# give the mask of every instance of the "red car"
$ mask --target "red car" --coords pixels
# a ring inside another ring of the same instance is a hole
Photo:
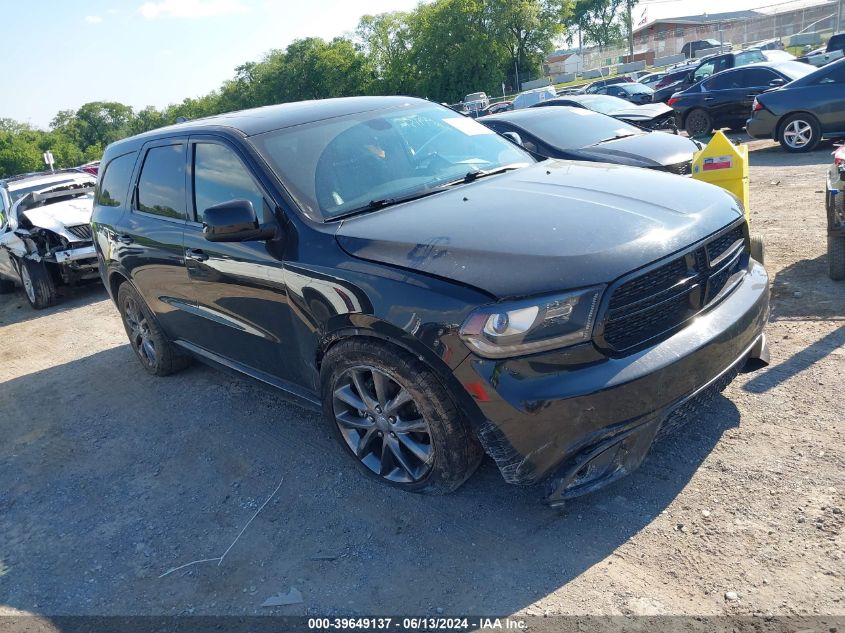
[[[94,176],[97,176],[100,163],[101,161],[97,160],[82,165],[78,168]]]

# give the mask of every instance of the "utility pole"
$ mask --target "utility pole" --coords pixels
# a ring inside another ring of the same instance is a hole
[[[518,61],[517,57],[514,58],[515,72],[515,87],[516,93],[519,93],[520,91],[519,73],[518,68]]]
[[[836,33],[840,32],[842,25],[843,2],[843,0],[839,0],[837,7],[836,22],[836,26],[835,31]]]
[[[633,21],[632,14],[633,0],[626,0],[627,14],[628,39],[629,63],[633,61]]]

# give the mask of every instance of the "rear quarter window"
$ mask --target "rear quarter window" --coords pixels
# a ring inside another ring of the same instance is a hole
[[[125,206],[128,189],[137,154],[135,151],[114,158],[106,164],[95,194],[95,204],[103,206],[114,207]]]

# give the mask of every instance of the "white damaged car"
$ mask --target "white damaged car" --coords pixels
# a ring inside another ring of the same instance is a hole
[[[13,292],[17,286],[22,286],[29,302],[35,310],[51,306],[56,301],[56,286],[63,284],[74,284],[82,281],[99,279],[96,254],[92,242],[90,223],[96,178],[79,170],[70,170],[47,174],[31,174],[0,180],[0,292]]]

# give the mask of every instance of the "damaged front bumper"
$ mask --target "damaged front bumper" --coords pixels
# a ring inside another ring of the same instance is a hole
[[[659,432],[690,418],[690,412],[727,385],[750,357],[767,361],[768,354],[763,329],[768,317],[768,277],[763,267],[753,261],[743,281],[717,306],[674,335],[648,349],[627,356],[612,358],[600,355],[589,345],[520,359],[490,360],[471,356],[456,369],[456,376],[465,385],[476,383],[483,387],[474,389],[476,401],[485,418],[478,431],[479,438],[509,483],[526,485],[545,482],[548,503],[555,505],[566,499],[589,493],[637,469]]]
[[[74,262],[87,259],[91,259],[94,260],[90,262],[92,266],[96,266],[96,252],[93,244],[89,246],[64,250],[54,252],[53,255],[57,263]]]

